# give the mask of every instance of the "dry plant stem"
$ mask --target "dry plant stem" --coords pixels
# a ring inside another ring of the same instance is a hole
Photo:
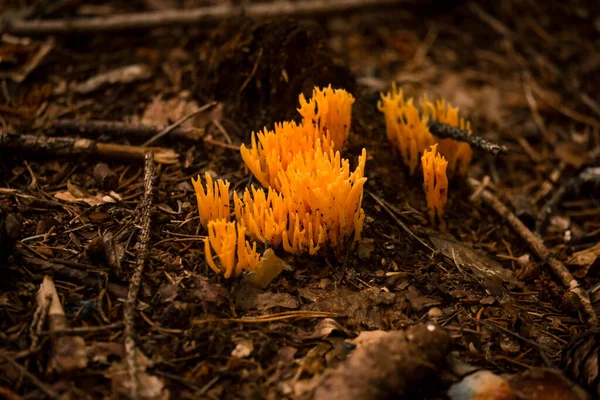
[[[7,354],[0,352],[0,359],[3,359],[19,371],[20,374],[26,377],[36,386],[49,398],[58,400],[61,398],[57,393],[31,373]]]
[[[151,219],[154,191],[154,161],[152,153],[147,153],[145,158],[144,177],[144,196],[139,209],[141,213],[140,222],[140,233],[136,247],[138,256],[137,260],[136,267],[131,277],[128,295],[124,307],[124,319],[125,327],[124,340],[128,373],[130,380],[130,397],[137,400],[139,386],[137,370],[136,354],[137,350],[135,340],[135,313],[138,293],[140,287],[144,269],[148,261],[150,252],[149,247],[150,237]]]
[[[342,12],[354,12],[402,4],[415,4],[420,2],[409,0],[330,0],[326,2],[317,0],[299,2],[285,1],[273,3],[262,3],[250,4],[245,7],[239,7],[228,4],[185,10],[167,10],[152,12],[124,14],[120,15],[105,17],[73,19],[39,20],[9,20],[4,31],[15,35],[32,35],[103,32],[136,29],[148,29],[166,26],[198,25],[203,26],[213,25],[223,20],[242,15],[258,19],[280,16],[299,17],[338,14]]]
[[[429,121],[428,125],[431,133],[436,136],[442,138],[449,138],[468,143],[473,146],[497,156],[498,153],[503,153],[507,151],[507,147],[490,142],[479,136],[470,135],[467,131],[436,121]]]
[[[10,150],[21,151],[43,154],[50,154],[56,156],[96,155],[108,158],[143,159],[146,152],[150,151],[154,153],[158,163],[173,164],[177,162],[177,153],[170,149],[164,148],[145,148],[137,146],[119,145],[115,144],[103,143],[88,139],[81,139],[70,137],[52,137],[24,134],[18,135],[0,131],[0,149],[6,148]]]
[[[148,125],[129,124],[117,121],[89,120],[60,119],[53,122],[51,129],[57,133],[74,133],[90,137],[102,135],[118,135],[121,137],[147,139],[161,132],[165,128]],[[168,133],[173,137],[191,140],[196,140],[200,139],[205,130],[197,128],[188,128],[176,127]]]
[[[552,253],[548,250],[541,239],[527,228],[497,197],[487,190],[482,190],[479,197],[488,205],[502,218],[507,221],[509,225],[529,246],[537,255],[540,259],[547,263],[551,270],[560,280],[570,293],[574,295],[579,301],[579,306],[587,317],[588,324],[592,326],[597,326],[598,320],[587,292],[582,288],[562,262],[554,257]],[[468,183],[472,190],[476,190],[480,187],[481,183],[475,179],[469,178]]]

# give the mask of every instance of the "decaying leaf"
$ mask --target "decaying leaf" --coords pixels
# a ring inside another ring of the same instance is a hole
[[[67,191],[58,192],[53,196],[56,198],[67,202],[78,203],[85,203],[92,207],[95,206],[107,203],[115,203],[121,199],[117,193],[111,191],[108,195],[99,193],[95,195],[93,195],[82,189],[70,182],[67,182]]]
[[[248,274],[248,281],[262,288],[266,288],[274,278],[278,276],[283,271],[287,264],[280,258],[276,256],[273,250],[269,248],[263,254],[254,272]]]

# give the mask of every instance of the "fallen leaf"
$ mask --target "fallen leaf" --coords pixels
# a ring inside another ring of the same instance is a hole
[[[577,278],[582,278],[586,276],[592,266],[598,266],[600,263],[600,243],[597,243],[596,245],[587,249],[574,253],[572,257],[568,260],[567,265],[579,268],[572,274]]]
[[[252,340],[247,338],[240,338],[235,341],[236,342],[236,346],[232,352],[231,356],[239,358],[245,358],[249,356],[252,352],[254,348]]]
[[[264,289],[269,285],[271,281],[283,271],[287,264],[280,258],[276,256],[273,250],[269,247],[263,254],[254,271],[247,275],[247,280],[257,286]]]

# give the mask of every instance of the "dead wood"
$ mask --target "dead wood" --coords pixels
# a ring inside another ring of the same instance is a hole
[[[60,119],[53,122],[50,128],[51,134],[76,134],[88,137],[96,137],[102,135],[116,135],[123,137],[134,139],[148,139],[161,132],[165,127],[158,127],[149,125],[133,124],[117,121],[90,120]],[[201,138],[204,133],[203,129],[176,127],[169,132],[169,136],[190,140],[197,140]]]
[[[558,277],[565,288],[574,298],[576,305],[586,316],[587,323],[591,326],[598,325],[598,320],[596,314],[587,293],[580,285],[563,263],[554,256],[545,246],[542,239],[529,230],[517,216],[513,213],[494,195],[489,190],[485,189],[481,190],[482,184],[476,180],[471,178],[467,181],[472,190],[476,191],[480,190],[478,198],[480,198],[496,212],[500,217],[504,219],[513,230],[522,238],[544,263],[548,265],[553,273]]]
[[[51,137],[38,135],[22,134],[18,135],[9,133],[4,131],[0,131],[0,148],[4,148],[9,150],[54,156],[73,156],[90,155],[99,156],[110,159],[131,159],[135,160],[143,159],[145,153],[149,151],[154,153],[158,163],[169,164],[177,163],[178,155],[172,149],[156,147],[148,148],[136,146],[124,145],[98,142],[93,140],[69,137]]]
[[[151,220],[155,187],[154,182],[155,177],[154,166],[154,161],[152,153],[147,153],[145,158],[144,179],[144,196],[139,208],[140,215],[139,219],[140,223],[140,232],[136,248],[138,256],[136,266],[130,281],[128,294],[124,308],[125,337],[124,341],[126,354],[127,368],[130,380],[130,396],[133,400],[138,398],[139,385],[138,376],[137,357],[136,353],[141,350],[136,348],[135,329],[135,317],[138,294],[144,270],[149,258],[150,251],[149,247],[150,237]]]
[[[441,138],[449,138],[468,143],[472,146],[490,153],[496,155],[507,151],[506,147],[488,141],[480,136],[476,136],[472,135],[467,131],[433,120],[427,123],[432,134]]]
[[[441,370],[445,364],[445,357],[450,349],[451,339],[447,332],[441,328],[432,324],[421,324],[409,328],[405,331],[397,331],[387,332],[376,341],[368,343],[354,351],[345,362],[340,365],[315,391],[314,400],[336,399],[359,400],[372,400],[393,398],[414,395],[425,392],[419,382],[427,382],[432,385],[435,377]]]
[[[163,10],[154,12],[134,13],[105,17],[57,20],[13,20],[8,22],[4,32],[16,35],[32,35],[86,33],[147,29],[176,25],[195,25],[210,26],[226,19],[242,15],[258,19],[280,16],[298,17],[315,16],[331,14],[338,14],[342,12],[357,12],[369,9],[402,4],[415,4],[415,1],[405,0],[331,0],[326,2],[320,1],[307,1],[301,2],[283,1],[275,3],[262,3],[252,4],[242,7],[226,4],[187,10]]]

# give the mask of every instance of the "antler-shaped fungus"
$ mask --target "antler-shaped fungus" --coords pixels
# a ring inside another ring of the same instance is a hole
[[[260,256],[256,251],[256,243],[251,247],[248,241],[245,240],[245,227],[237,223],[237,234],[236,231],[236,223],[227,221],[223,219],[209,221],[208,226],[208,237],[204,239],[205,249],[205,257],[210,268],[218,274],[222,272],[225,278],[233,276],[238,277],[243,270],[253,271],[260,260]],[[221,269],[217,266],[213,259],[211,247],[215,250],[221,265]]]
[[[467,173],[472,157],[472,151],[471,146],[467,143],[448,138],[438,140],[439,146],[439,151],[448,161],[448,168],[450,175],[458,174],[463,176]],[[471,126],[470,122],[459,116],[459,112],[458,108],[451,105],[440,99],[436,101],[435,105],[424,98],[420,101],[423,111],[423,115],[425,120],[429,119],[444,123],[471,133]]]
[[[435,139],[430,132],[426,122],[421,118],[418,110],[415,106],[412,98],[404,99],[403,91],[393,84],[391,91],[386,94],[381,93],[381,99],[378,103],[378,109],[385,114],[387,139],[399,149],[404,164],[409,167],[411,173],[413,175],[419,162],[420,155],[430,146],[435,143]]]
[[[192,177],[192,182],[195,190],[200,216],[201,224],[206,228],[210,220],[223,219],[228,220],[230,216],[229,187],[231,183],[219,179],[214,185],[212,178],[208,172],[205,173],[206,187],[206,192],[202,185],[200,175],[195,181]]]
[[[315,87],[311,98],[308,102],[302,93],[299,97],[300,107],[298,110],[303,118],[303,124],[306,126],[313,126],[318,129],[323,139],[333,141],[334,145],[334,150],[340,151],[344,149],[348,140],[351,123],[351,118],[352,106],[355,100],[354,97],[343,89],[333,89],[330,84],[328,87],[322,89]]]
[[[447,201],[448,183],[446,172],[448,163],[444,157],[437,152],[437,144],[432,146],[429,151],[425,151],[421,159],[422,163],[424,181],[424,185],[429,213],[430,223],[435,226],[437,216],[440,223],[441,230],[446,230],[446,225],[443,216],[444,212],[444,208]]]

